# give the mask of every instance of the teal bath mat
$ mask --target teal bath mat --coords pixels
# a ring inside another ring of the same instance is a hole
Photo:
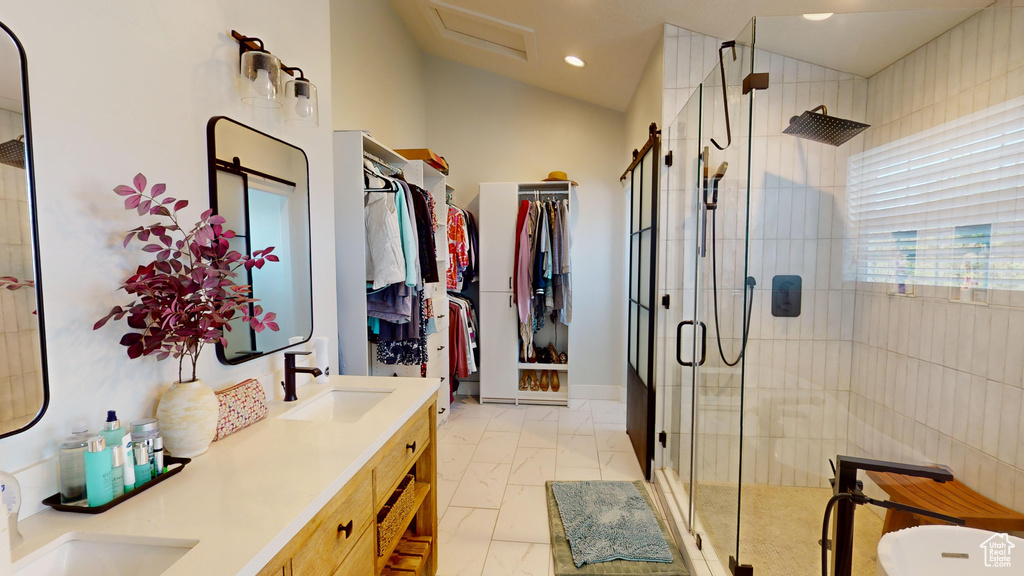
[[[547,482],[549,522],[551,529],[551,542],[557,576],[582,574],[687,576],[685,565],[663,522],[657,518],[646,490],[641,482],[592,482]]]

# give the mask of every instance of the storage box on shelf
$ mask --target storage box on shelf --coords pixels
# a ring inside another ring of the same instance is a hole
[[[571,394],[569,363],[542,365],[527,362],[521,357],[518,311],[514,300],[512,275],[514,270],[517,214],[521,200],[557,198],[569,200],[572,212],[572,185],[568,182],[537,182],[533,183],[481,183],[479,199],[480,293],[479,309],[481,341],[480,382],[480,398],[482,402],[496,402],[567,405]],[[559,352],[566,352],[570,359],[571,326],[553,323],[549,318],[535,336],[535,344],[546,347],[551,342]],[[552,391],[548,382],[548,390],[519,390],[521,377],[530,370],[540,379],[542,371],[557,372],[560,390]]]

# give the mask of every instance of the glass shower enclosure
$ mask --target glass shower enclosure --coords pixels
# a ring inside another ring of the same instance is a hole
[[[1000,243],[997,227],[1009,234],[1024,228],[1000,205],[1016,207],[1017,163],[1024,155],[1010,150],[1020,138],[998,143],[1006,153],[988,158],[998,131],[1015,134],[1006,122],[1024,108],[1024,42],[1011,41],[1011,25],[1024,30],[1024,9],[1001,8],[836,15],[822,23],[795,17],[756,18],[734,41],[719,44],[714,64],[662,136],[673,156],[661,193],[668,216],[660,247],[665,253],[664,286],[682,296],[664,313],[659,406],[666,435],[654,481],[681,515],[684,528],[699,540],[701,556],[714,574],[819,574],[822,512],[831,493],[829,461],[839,453],[907,461],[955,463],[957,442],[972,443],[941,424],[904,416],[903,387],[919,389],[932,379],[909,372],[927,360],[943,371],[942,360],[919,353],[901,326],[916,318],[918,330],[925,329],[925,305],[948,319],[967,314],[962,304],[999,305],[993,283],[1015,281],[997,267],[997,253],[1005,255],[1005,270],[1022,270],[1019,241]],[[882,518],[865,508],[856,513],[854,575],[875,575],[875,549],[882,530]],[[980,174],[977,194],[985,194],[984,206],[966,207],[957,194],[972,184],[951,167]],[[979,30],[1002,35],[1007,46],[989,43],[987,58],[969,43],[985,37]],[[1021,52],[1015,76],[1013,45]]]

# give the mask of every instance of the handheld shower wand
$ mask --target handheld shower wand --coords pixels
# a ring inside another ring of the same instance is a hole
[[[705,205],[708,210],[714,210],[717,208],[718,192],[719,183],[723,179],[728,167],[728,162],[723,161],[718,168],[716,172],[711,179],[712,194],[710,202],[708,199],[707,189],[705,189]]]
[[[707,212],[711,210],[712,216],[711,236],[712,256],[712,273],[713,305],[717,345],[721,359],[728,366],[735,366],[743,357],[748,341],[752,313],[754,289],[757,281],[751,276],[746,277],[744,288],[744,295],[749,288],[750,294],[749,305],[743,324],[741,349],[736,359],[731,361],[726,357],[722,344],[718,307],[717,270],[717,249],[716,230],[718,194],[718,188],[728,169],[728,162],[723,161],[719,166],[714,175],[709,178],[707,170],[709,154],[709,149],[705,146],[704,153],[704,202],[705,206],[704,219],[704,239],[707,234]],[[703,246],[707,243],[702,241],[702,256],[707,255]]]

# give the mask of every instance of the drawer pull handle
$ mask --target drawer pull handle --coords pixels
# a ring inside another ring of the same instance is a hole
[[[437,351],[440,351],[444,349],[445,347],[443,346],[441,346],[437,348]]]
[[[412,450],[414,453],[416,450],[416,441],[414,441],[410,444],[407,444],[406,447],[407,450]]]
[[[446,315],[442,315],[444,314],[437,316],[438,319],[441,319],[446,317]]]
[[[438,414],[443,414],[446,410],[447,409],[443,407],[439,410]]]
[[[343,525],[341,524],[338,525],[338,534],[344,532],[346,539],[350,537],[352,532],[353,526],[353,522],[350,520],[348,523]]]

